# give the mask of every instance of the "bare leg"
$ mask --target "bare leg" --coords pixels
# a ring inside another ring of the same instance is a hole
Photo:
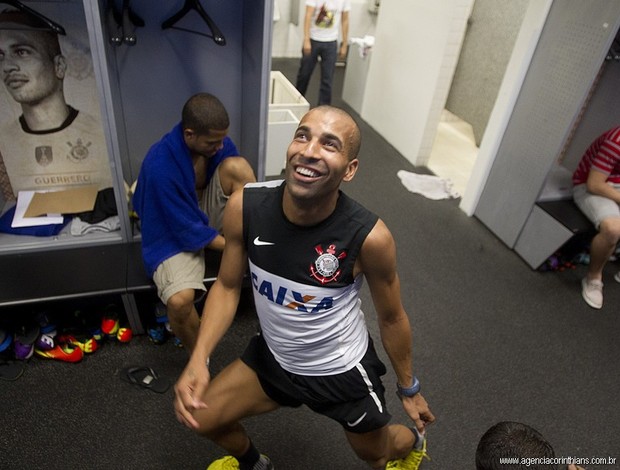
[[[242,157],[228,157],[218,167],[221,186],[225,196],[229,196],[235,191],[245,186],[245,184],[257,181],[252,168],[246,159]]]
[[[205,436],[236,457],[240,457],[248,450],[250,443],[249,437],[239,421],[244,418],[272,411],[278,408],[278,404],[273,401],[265,394],[255,373],[241,360],[237,359],[223,370],[213,379],[206,392],[204,398],[207,409],[196,410],[195,416],[200,424],[198,433]]]
[[[601,281],[604,267],[613,253],[620,238],[620,218],[609,218],[602,221],[599,228],[599,233],[593,239],[591,243],[590,253],[591,257],[587,276],[588,280],[596,280]]]
[[[169,298],[166,306],[168,318],[173,333],[179,338],[190,355],[196,343],[200,322],[198,314],[194,305],[194,299],[195,293],[194,289],[185,289],[176,293]]]
[[[373,469],[382,470],[384,469],[388,461],[406,457],[412,449],[416,438],[411,430],[402,425],[395,424],[384,426],[384,427],[372,432],[361,434],[350,433],[345,431],[345,434],[353,450],[355,451],[359,458],[367,462]]]

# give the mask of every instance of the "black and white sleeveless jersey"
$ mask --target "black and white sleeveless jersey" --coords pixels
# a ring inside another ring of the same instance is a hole
[[[243,202],[243,227],[257,312],[265,340],[281,366],[290,372],[302,375],[332,375],[347,371],[361,359],[368,347],[368,334],[358,294],[363,282],[363,276],[353,277],[354,264],[364,241],[376,223],[378,217],[341,192],[334,213],[317,225],[309,227],[298,226],[289,222],[283,214],[282,201],[285,182],[276,187],[245,187]]]

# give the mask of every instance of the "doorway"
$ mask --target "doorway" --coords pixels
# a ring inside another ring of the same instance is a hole
[[[478,151],[516,40],[529,4],[529,0],[476,0],[471,11],[457,66],[454,74],[446,103],[439,122],[427,166],[436,175],[450,180],[454,188],[462,197],[465,193],[478,155]]]
[[[464,194],[478,154],[478,150],[472,125],[448,110],[443,109],[427,166],[434,174],[450,181],[454,190],[460,195]]]

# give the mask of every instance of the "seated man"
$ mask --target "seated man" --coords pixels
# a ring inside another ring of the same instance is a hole
[[[620,237],[620,127],[616,127],[609,130],[600,136],[588,147],[577,168],[573,175],[574,195],[574,201],[580,209],[594,225],[598,231],[597,235],[592,240],[590,250],[590,263],[586,277],[582,281],[582,295],[587,304],[592,307],[598,309],[602,308],[603,302],[603,269],[615,250]],[[615,275],[615,281],[620,282],[620,272]]]
[[[194,303],[197,291],[206,292],[204,284],[205,263],[203,247],[223,251],[225,241],[221,234],[222,214],[228,198],[234,191],[257,179],[248,161],[238,155],[238,150],[228,136],[229,116],[223,104],[213,95],[201,93],[190,97],[182,111],[182,121],[150,148],[141,166],[133,201],[134,208],[141,220],[143,258],[148,275],[152,277],[157,287],[159,297],[165,305],[171,329],[190,353],[194,348],[199,326],[199,318]]]

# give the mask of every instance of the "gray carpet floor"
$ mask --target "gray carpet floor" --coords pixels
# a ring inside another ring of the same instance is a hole
[[[478,221],[459,210],[457,200],[433,201],[406,191],[395,174],[401,169],[428,174],[426,168],[415,168],[362,121],[363,140],[360,168],[355,180],[342,188],[384,219],[396,239],[403,300],[413,326],[415,371],[438,421],[428,431],[428,450],[433,460],[423,463],[422,469],[473,469],[476,442],[487,428],[501,419],[525,422],[539,429],[552,442],[558,456],[585,457],[614,457],[620,462],[620,407],[616,403],[620,386],[619,362],[620,358],[620,286],[610,278],[619,266],[610,264],[606,273],[605,307],[597,312],[582,302],[578,286],[586,267],[560,272],[543,273],[532,270]],[[64,468],[111,469],[203,469],[223,452],[176,422],[172,409],[172,389],[161,395],[120,381],[119,372],[129,365],[148,365],[173,382],[186,364],[186,353],[169,342],[157,346],[141,335],[126,345],[111,341],[76,365],[31,358],[22,377],[12,382],[0,381],[0,469]],[[281,410],[245,423],[259,450],[269,455],[278,470],[365,469],[365,464],[357,460],[337,425],[302,408]],[[233,325],[211,361],[216,372],[239,354],[258,326],[250,299],[245,300]],[[380,343],[371,299],[366,288],[363,292],[363,306],[372,335]],[[274,60],[272,69],[281,71],[294,82],[297,60]],[[388,393],[388,406],[396,421],[407,422],[395,394]],[[151,299],[144,299],[143,318],[152,318]],[[101,309],[110,299],[93,300],[88,308]],[[307,96],[311,103],[316,102],[316,77]],[[394,386],[395,377],[390,370],[384,379],[388,389]],[[620,468],[616,465],[586,465],[587,469]],[[337,72],[336,91],[342,86],[342,67]],[[348,107],[337,98],[333,104]]]

